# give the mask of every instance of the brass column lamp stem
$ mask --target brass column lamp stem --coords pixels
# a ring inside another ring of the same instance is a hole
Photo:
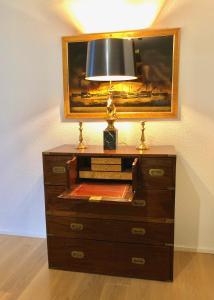
[[[145,150],[149,149],[148,145],[146,144],[145,137],[145,121],[142,121],[141,124],[141,141],[140,145],[136,147],[136,149],[141,150]]]
[[[87,148],[87,147],[84,142],[83,139],[83,134],[82,133],[83,129],[82,122],[79,122],[79,143],[77,147],[77,149],[83,149]]]
[[[110,82],[109,93],[109,97],[107,101],[106,114],[107,112],[107,120],[106,118],[108,125],[107,130],[115,130],[114,123],[117,119],[116,110],[116,108],[113,102],[112,89],[111,80]]]

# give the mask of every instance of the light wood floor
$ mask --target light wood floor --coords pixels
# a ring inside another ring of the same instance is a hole
[[[50,270],[47,266],[46,241],[43,239],[6,236],[0,236],[0,300],[103,300],[214,300],[214,255],[204,254],[196,254],[181,252],[175,252],[175,278],[173,283],[152,281],[97,275]]]

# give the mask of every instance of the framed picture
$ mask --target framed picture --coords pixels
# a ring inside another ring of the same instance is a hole
[[[108,98],[109,82],[91,81],[85,79],[87,48],[88,41],[106,38],[127,38],[133,40],[133,47],[135,63],[135,71],[137,79],[132,81],[112,82],[112,88],[113,100],[117,110],[118,119],[129,118],[136,119],[177,118],[178,102],[178,77],[179,55],[179,35],[180,29],[175,29],[147,30],[92,34],[87,34],[62,38],[63,64],[64,96],[64,115],[66,119],[102,119],[106,117],[106,103]]]

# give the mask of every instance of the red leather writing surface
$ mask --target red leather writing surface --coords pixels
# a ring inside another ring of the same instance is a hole
[[[70,194],[70,196],[93,196],[112,197],[123,198],[126,194],[128,190],[129,186],[128,184],[110,184],[92,183],[83,183],[76,187]]]

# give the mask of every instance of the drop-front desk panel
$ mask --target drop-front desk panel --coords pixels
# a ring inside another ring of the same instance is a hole
[[[169,281],[173,280],[174,221],[176,155],[173,146],[157,146],[145,151],[137,151],[135,147],[127,146],[120,147],[116,150],[103,150],[102,146],[90,146],[84,150],[77,150],[73,145],[64,145],[43,153],[44,179],[46,215],[49,268],[122,276]]]

